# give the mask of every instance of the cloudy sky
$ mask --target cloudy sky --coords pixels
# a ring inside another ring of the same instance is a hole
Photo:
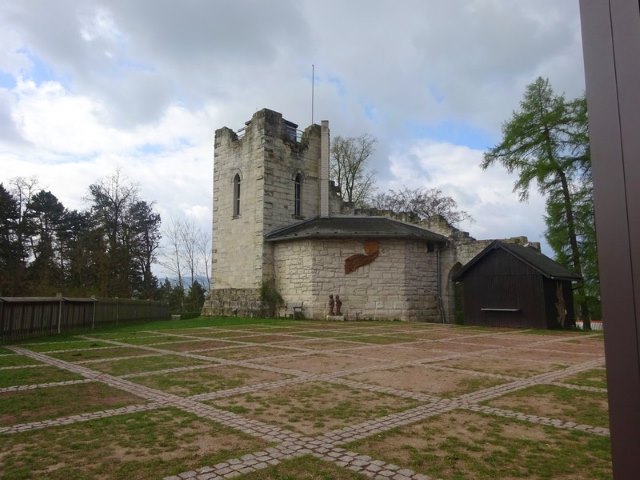
[[[521,204],[512,190],[513,179],[499,166],[483,172],[479,167],[483,151],[499,142],[501,125],[518,106],[525,87],[539,76],[548,77],[556,91],[572,98],[584,92],[578,0],[341,0],[187,0],[81,0],[1,0],[0,5],[0,183],[18,176],[34,176],[69,208],[83,209],[88,186],[118,169],[139,187],[142,199],[154,201],[163,218],[186,216],[208,230],[211,218],[213,132],[224,125],[237,130],[256,111],[267,106],[304,128],[311,123],[311,65],[315,65],[315,123],[328,118],[333,136],[374,135],[379,141],[373,162],[380,189],[408,187],[439,187],[476,219],[461,226],[477,238],[495,238],[525,234],[535,241],[544,240],[544,202],[537,194]]]

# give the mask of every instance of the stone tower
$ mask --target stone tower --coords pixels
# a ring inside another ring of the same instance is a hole
[[[203,315],[254,315],[261,311],[260,292],[261,286],[273,278],[273,246],[263,240],[266,233],[329,212],[328,122],[310,126],[303,132],[297,131],[297,125],[284,119],[280,113],[265,108],[255,113],[238,134],[225,126],[215,132],[214,160],[212,286],[203,309]]]

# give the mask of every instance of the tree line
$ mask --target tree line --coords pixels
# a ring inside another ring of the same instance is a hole
[[[90,296],[132,298],[162,300],[169,304],[172,311],[199,311],[204,300],[204,287],[192,279],[188,289],[180,282],[175,284],[166,279],[161,285],[152,268],[159,260],[162,234],[160,214],[155,211],[154,204],[140,198],[138,188],[117,172],[90,185],[85,199],[88,206],[83,210],[67,209],[52,192],[41,188],[36,177],[17,177],[4,184],[0,182],[0,296],[53,296],[60,292],[67,296],[86,297]]]
[[[554,259],[582,277],[575,287],[575,299],[586,329],[590,328],[589,319],[600,315],[599,279],[598,273],[596,236],[588,129],[588,115],[585,95],[571,100],[555,93],[547,79],[538,78],[526,88],[520,107],[503,125],[501,142],[485,152],[481,167],[485,170],[496,164],[500,164],[517,177],[513,188],[521,201],[526,201],[534,184],[545,197],[546,207],[544,219],[547,227],[545,237],[554,254]],[[358,137],[338,137],[333,140],[331,149],[332,157],[331,177],[340,189],[343,200],[361,208],[371,207],[412,214],[422,219],[434,215],[440,215],[453,225],[470,218],[466,211],[459,209],[454,199],[446,195],[438,188],[401,189],[397,191],[376,192],[375,173],[369,169],[367,163],[374,152],[375,138],[366,134]]]

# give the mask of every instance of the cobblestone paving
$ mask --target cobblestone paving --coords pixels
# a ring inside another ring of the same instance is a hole
[[[35,365],[3,367],[4,370],[51,365],[83,376],[84,380],[4,387],[0,393],[29,390],[91,382],[100,382],[143,398],[147,403],[0,428],[0,434],[10,434],[172,406],[273,443],[274,447],[170,477],[164,480],[190,479],[202,480],[234,478],[275,465],[286,459],[310,455],[374,479],[411,480],[425,480],[431,477],[383,461],[343,449],[342,445],[453,410],[462,409],[527,422],[603,436],[609,435],[609,429],[486,406],[479,403],[532,386],[545,384],[589,392],[606,392],[606,389],[562,383],[562,379],[590,369],[602,367],[605,359],[599,354],[577,352],[585,359],[567,367],[523,378],[509,375],[455,368],[433,363],[454,359],[481,357],[486,354],[507,356],[511,351],[523,348],[522,344],[509,346],[489,343],[491,339],[505,335],[514,336],[515,332],[470,332],[466,335],[454,334],[437,339],[421,339],[384,345],[356,343],[358,337],[409,335],[416,331],[416,326],[398,326],[394,333],[368,333],[364,327],[349,337],[350,343],[331,350],[304,348],[305,343],[315,341],[320,338],[277,331],[278,340],[266,343],[245,340],[270,334],[268,328],[255,329],[243,335],[216,339],[229,345],[199,351],[196,344],[213,338],[197,335],[226,331],[222,328],[198,328],[193,334],[157,332],[149,331],[146,339],[169,334],[177,340],[143,344],[125,343],[128,337],[110,338],[79,336],[82,340],[98,341],[110,346],[71,350],[76,351],[121,347],[134,348],[147,354],[72,362],[63,361],[49,355],[67,351],[35,352],[23,347],[7,346],[14,352],[42,363]],[[301,435],[276,426],[213,407],[202,402],[244,394],[276,390],[293,385],[319,381],[342,385],[357,390],[381,393],[418,401],[419,406],[312,437]],[[501,384],[451,398],[447,398],[347,379],[352,375],[408,366],[420,366],[446,372],[462,373],[468,376],[503,380]],[[141,376],[193,371],[214,366],[241,367],[288,375],[289,378],[182,397],[135,383],[130,380]],[[282,368],[264,363],[274,359],[290,358],[294,367],[296,359],[320,353],[363,359],[369,358],[357,352],[373,347],[415,348],[416,344],[443,351],[441,355],[426,359],[380,363],[328,373],[311,373],[293,368]],[[90,369],[93,363],[140,358],[154,355],[171,355],[208,362],[204,364],[114,376]],[[266,345],[275,346],[290,352],[282,355],[244,360],[232,360],[216,357],[214,353],[230,348],[260,348]],[[527,344],[525,348],[562,355],[561,342],[568,339],[562,336],[541,336],[539,340]],[[192,340],[194,347],[191,351],[176,351],[161,347]],[[457,352],[447,351],[448,342],[472,346],[473,350]],[[328,332],[327,328],[318,329],[318,323],[301,323],[302,330]],[[474,339],[483,339],[484,345],[468,343]],[[345,331],[336,327],[335,333]],[[295,345],[285,344],[294,341]]]

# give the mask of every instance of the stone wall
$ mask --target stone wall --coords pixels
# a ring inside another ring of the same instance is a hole
[[[262,136],[256,128],[248,127],[243,138],[239,139],[232,130],[225,128],[216,131],[214,165],[213,218],[212,283],[214,289],[240,288],[258,288],[262,278],[261,266],[262,254],[263,218],[262,197],[256,194],[264,189]],[[238,216],[233,216],[233,179],[237,173],[241,177],[240,212]]]
[[[320,239],[276,243],[274,249],[276,286],[287,304],[304,304],[305,317],[320,319],[327,315],[329,294],[338,294],[343,302],[342,313],[349,319],[421,320],[438,321],[439,317],[437,298],[437,255],[433,252],[428,252],[425,244],[411,240],[380,239],[380,254],[373,263],[362,267],[350,274],[345,274],[344,263],[349,256],[363,253],[363,242],[359,240],[344,240]]]
[[[260,289],[238,289],[228,288],[226,289],[217,289],[211,290],[202,311],[202,316],[242,316],[247,317],[264,316],[265,314],[260,297]]]
[[[299,138],[296,125],[285,120],[280,113],[264,109],[255,113],[240,136],[227,127],[216,131],[214,153],[214,179],[212,235],[213,241],[212,264],[212,289],[203,311],[213,315],[216,311],[214,304],[222,293],[217,291],[231,292],[235,290],[259,289],[263,282],[274,277],[273,245],[264,243],[264,235],[276,229],[320,215],[320,125],[310,125]],[[240,214],[234,216],[234,202],[233,179],[237,173],[241,177]],[[295,179],[298,174],[302,177],[300,215],[295,215]],[[335,192],[330,192],[332,211],[336,211],[339,197]]]

